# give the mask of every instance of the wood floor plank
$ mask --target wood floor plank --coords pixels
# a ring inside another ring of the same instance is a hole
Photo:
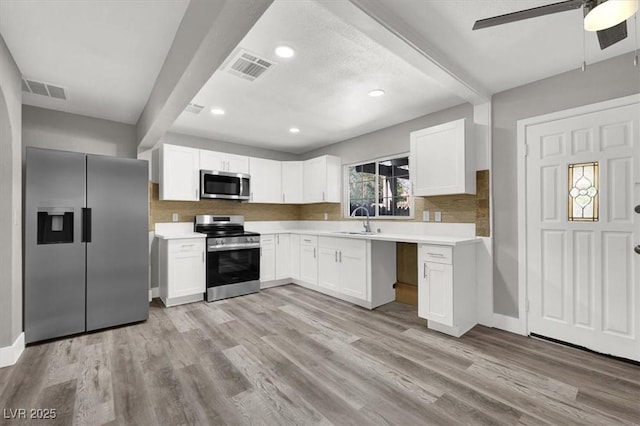
[[[103,336],[104,340],[91,339],[91,343],[83,347],[80,374],[77,383],[77,391],[74,410],[74,424],[84,424],[101,425],[115,420],[115,410],[113,396],[111,361],[105,349],[111,339],[112,331],[106,331]]]
[[[312,404],[299,396],[289,385],[274,377],[261,366],[261,362],[254,357],[248,350],[242,346],[237,346],[223,351],[229,359],[245,376],[251,382],[256,390],[273,405],[289,424],[305,424],[328,425],[331,423],[315,409]]]
[[[0,424],[11,426],[38,424],[167,425],[286,425],[290,424],[427,425],[485,424],[490,425],[596,425],[640,424],[640,367],[591,353],[478,325],[459,340],[428,329],[414,307],[393,302],[371,311],[295,285],[285,285],[245,296],[210,303],[200,302],[168,308],[155,301],[150,304],[150,316],[146,322],[28,346],[15,366],[0,369],[0,409],[56,409],[58,419],[38,422],[0,418]]]

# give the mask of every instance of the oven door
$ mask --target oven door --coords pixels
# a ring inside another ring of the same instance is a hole
[[[232,173],[217,171],[201,170],[200,175],[200,198],[226,199],[243,200],[248,200],[250,196],[250,176],[245,174]]]
[[[206,276],[207,288],[227,285],[250,281],[256,281],[260,279],[260,247],[244,248],[215,251],[209,251],[207,254],[207,271]]]

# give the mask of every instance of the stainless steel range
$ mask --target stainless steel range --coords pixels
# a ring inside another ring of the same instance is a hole
[[[195,219],[194,230],[207,235],[206,286],[206,300],[209,302],[222,299],[258,292],[260,288],[260,234],[244,231],[244,217],[237,215],[197,215]]]

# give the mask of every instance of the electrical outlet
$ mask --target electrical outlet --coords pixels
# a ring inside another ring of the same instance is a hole
[[[179,218],[179,217],[178,213],[173,213],[172,216],[172,221],[174,222],[178,222]]]
[[[429,222],[430,220],[430,212],[429,210],[425,210],[424,212],[423,210],[423,221],[425,222]]]
[[[437,222],[441,222],[442,218],[441,216],[441,212],[437,211],[436,213],[435,211],[435,221]]]

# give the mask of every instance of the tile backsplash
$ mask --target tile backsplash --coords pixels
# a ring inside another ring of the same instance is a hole
[[[179,222],[192,222],[196,214],[237,214],[244,215],[246,221],[281,221],[304,220],[323,221],[325,213],[329,221],[344,220],[340,203],[323,203],[303,205],[273,204],[256,204],[222,200],[180,201],[159,201],[159,184],[150,182],[150,230],[153,230],[155,223],[172,222],[172,214],[177,213]],[[428,197],[416,197],[414,206],[415,212],[414,219],[408,220],[421,222],[423,210],[430,210],[433,219],[435,211],[442,211],[442,223],[476,223],[476,236],[490,236],[489,221],[490,216],[489,207],[489,170],[477,171],[477,193],[473,195],[455,195]]]

